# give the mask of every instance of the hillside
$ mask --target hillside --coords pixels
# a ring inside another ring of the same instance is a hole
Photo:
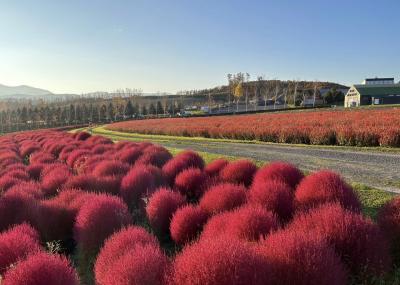
[[[0,84],[0,97],[1,99],[8,98],[27,98],[25,99],[44,96],[48,95],[52,95],[53,93],[47,90],[33,87],[25,85],[15,86],[8,86]]]

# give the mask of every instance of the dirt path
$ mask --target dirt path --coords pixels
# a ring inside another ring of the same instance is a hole
[[[171,139],[165,139],[155,142],[168,147],[183,149],[190,149],[217,154],[235,156],[253,159],[260,161],[275,161],[277,160],[290,162],[307,171],[313,171],[321,169],[330,169],[339,173],[350,181],[361,183],[365,185],[388,191],[400,193],[400,153],[395,153],[356,151],[345,149],[333,149],[329,148],[325,149],[317,147],[307,146],[308,147],[280,145],[241,143],[228,142],[175,140]]]
[[[194,150],[226,155],[230,155],[249,158],[264,161],[273,161],[277,160],[286,161],[294,164],[304,170],[313,171],[323,168],[333,170],[340,173],[345,177],[351,181],[360,183],[377,188],[400,193],[400,154],[385,153],[379,152],[370,152],[324,149],[308,147],[298,147],[271,145],[234,143],[198,142],[181,142],[168,141],[160,143],[164,146],[178,148],[190,148]]]

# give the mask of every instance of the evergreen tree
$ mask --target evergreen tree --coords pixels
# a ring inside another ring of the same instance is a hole
[[[133,118],[132,117],[134,114],[134,109],[131,101],[129,100],[128,99],[125,107],[124,114],[124,115],[129,118]]]
[[[151,103],[149,107],[148,113],[151,115],[155,115],[156,113],[156,109],[153,103]]]

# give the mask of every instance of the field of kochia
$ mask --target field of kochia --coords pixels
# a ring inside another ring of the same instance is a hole
[[[400,147],[400,108],[386,108],[383,109],[334,110],[270,113],[246,115],[181,118],[138,120],[115,123],[107,126],[108,130],[146,134],[153,134],[196,137],[219,138],[246,140],[257,140],[267,142],[324,145]]]
[[[0,272],[2,285],[66,285],[87,284],[110,285],[152,284],[169,285],[225,285],[260,284],[291,285],[400,284],[395,272],[399,264],[400,236],[400,199],[394,198],[381,208],[376,222],[363,214],[363,206],[356,191],[336,173],[325,170],[306,175],[293,165],[282,162],[273,162],[259,168],[251,161],[242,159],[230,161],[221,158],[206,164],[198,153],[186,150],[174,156],[164,147],[147,142],[114,142],[109,139],[84,132],[70,133],[49,130],[18,133],[0,137]],[[321,130],[330,130],[322,121],[340,120],[353,126],[376,128],[389,122],[399,110],[376,111],[384,117],[375,118],[375,124],[367,125],[374,120],[363,112],[329,112],[333,117],[327,120],[324,113],[300,113],[296,116],[320,122]],[[279,123],[297,129],[292,120],[284,122],[285,114],[230,117],[162,120],[162,122],[209,122],[204,127],[225,129],[222,124],[244,135],[246,121],[241,118],[249,118],[260,125],[269,118],[280,117]],[[125,124],[134,131],[140,131],[139,125],[159,133],[150,126],[167,128],[168,124],[161,126],[147,120]],[[255,132],[258,126],[248,123],[247,133]],[[198,128],[193,130],[193,135],[199,135]]]

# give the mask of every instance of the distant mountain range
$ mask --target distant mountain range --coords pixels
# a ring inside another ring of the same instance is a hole
[[[54,95],[53,93],[47,90],[33,87],[25,85],[15,86],[8,86],[0,84],[0,97],[1,99],[10,98],[15,99],[19,98],[21,99],[25,98],[27,99],[31,98],[44,97],[50,95]]]

